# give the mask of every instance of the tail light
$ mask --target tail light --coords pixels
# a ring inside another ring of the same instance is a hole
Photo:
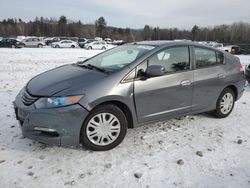
[[[240,73],[244,73],[244,69],[241,63],[239,61],[238,65],[239,63],[239,69]]]

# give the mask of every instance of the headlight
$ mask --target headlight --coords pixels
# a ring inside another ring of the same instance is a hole
[[[35,106],[37,109],[46,108],[54,108],[59,107],[66,106],[78,103],[82,98],[85,95],[79,95],[75,96],[71,96],[59,97],[41,98],[35,102]]]

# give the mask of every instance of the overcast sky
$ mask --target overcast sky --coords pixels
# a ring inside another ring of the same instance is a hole
[[[220,24],[229,24],[238,21],[250,22],[250,0],[170,0],[126,0],[122,1],[118,0],[0,0],[0,19],[17,17],[15,18],[21,18],[26,21],[33,20],[36,16],[41,17],[58,17],[64,14],[68,19],[75,20],[80,20],[84,23],[93,23],[99,16],[104,16],[109,26],[139,28],[143,28],[145,24],[149,24],[151,26],[158,26],[162,28],[174,27],[190,29],[195,24],[201,27],[204,26],[212,26]]]

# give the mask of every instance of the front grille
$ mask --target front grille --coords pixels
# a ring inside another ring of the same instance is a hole
[[[23,94],[22,98],[22,102],[26,105],[30,105],[33,104],[37,99],[38,101],[38,97],[30,95],[26,90]]]

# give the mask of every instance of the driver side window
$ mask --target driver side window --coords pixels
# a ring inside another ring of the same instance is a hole
[[[189,48],[187,46],[184,46],[180,47],[175,47],[166,49],[154,55],[148,59],[148,66],[153,65],[160,65],[164,67],[166,73],[171,73],[180,71],[189,70],[190,68],[190,67]]]

